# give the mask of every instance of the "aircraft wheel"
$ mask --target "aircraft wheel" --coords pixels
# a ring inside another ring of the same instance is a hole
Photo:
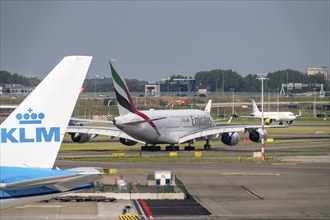
[[[160,146],[149,146],[149,149],[147,150],[152,151],[158,151],[158,147]]]
[[[188,151],[195,150],[195,147],[193,146],[185,146],[185,151]]]
[[[205,144],[204,146],[204,150],[209,150],[211,147],[211,145],[209,144]]]
[[[174,150],[177,151],[179,150],[179,146],[174,146]]]

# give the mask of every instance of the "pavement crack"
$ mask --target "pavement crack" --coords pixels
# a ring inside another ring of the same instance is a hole
[[[241,186],[242,190],[243,189],[253,196],[259,199],[264,200],[264,198],[256,193],[249,189],[244,186]]]

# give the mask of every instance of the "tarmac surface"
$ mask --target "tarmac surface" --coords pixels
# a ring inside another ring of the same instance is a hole
[[[129,172],[140,171],[154,172],[156,170],[171,170],[184,182],[187,189],[194,199],[209,211],[212,215],[194,216],[182,216],[177,219],[187,218],[200,219],[330,219],[329,200],[330,196],[329,189],[329,156],[320,156],[322,163],[306,162],[303,157],[300,161],[277,163],[162,163],[122,163],[110,164],[120,170]],[[53,203],[49,204],[35,203],[6,210],[1,212],[1,220],[8,219],[117,219],[123,206],[130,201],[117,201],[113,203]],[[67,167],[81,165],[86,166],[103,165],[99,163],[83,163],[59,161],[57,165],[61,167]],[[144,182],[146,177],[142,175],[130,175],[124,177],[127,182],[131,180]],[[161,219],[176,219],[173,215],[161,215]]]
[[[164,163],[159,162],[123,163],[74,162],[58,159],[55,165],[63,169],[80,166],[87,166],[109,168],[114,168],[123,173],[130,173],[124,176],[125,182],[133,181],[143,183],[147,181],[144,173],[153,173],[157,170],[169,170],[175,173],[179,179],[183,181],[192,198],[206,210],[203,215],[193,215],[188,213],[193,206],[185,210],[189,210],[182,215],[176,215],[173,207],[179,211],[183,203],[176,201],[146,201],[151,211],[154,211],[154,219],[330,219],[330,154],[321,156],[311,156],[307,155],[278,158],[282,162],[245,162],[191,163],[178,162]],[[106,203],[98,202],[71,202],[33,203],[1,211],[0,220],[18,219],[103,219],[117,219],[124,206],[134,206],[133,202],[122,200]],[[148,214],[143,219],[149,219]]]

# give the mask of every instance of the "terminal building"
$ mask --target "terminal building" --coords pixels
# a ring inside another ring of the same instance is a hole
[[[173,79],[172,81],[166,80],[161,81],[160,84],[160,91],[166,93],[166,92],[170,93],[185,94],[187,93],[188,94],[195,92],[195,79]]]
[[[35,87],[31,86],[24,86],[20,84],[3,84],[5,85],[0,85],[0,94],[8,95],[12,95],[25,96],[29,94],[33,91]]]
[[[325,79],[327,80],[329,79],[328,74],[328,67],[324,66],[322,67],[318,66],[316,67],[307,67],[307,72],[308,76],[314,75],[316,74],[320,74],[324,75]]]
[[[158,82],[154,84],[145,85],[145,95],[148,96],[159,96],[162,92],[162,94],[183,96],[187,95],[191,95],[196,92],[195,81],[195,79],[176,79],[168,80],[170,79],[165,79],[163,80]]]

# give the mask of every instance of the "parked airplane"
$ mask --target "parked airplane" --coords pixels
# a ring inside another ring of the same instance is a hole
[[[301,111],[299,115],[295,115],[294,113],[290,112],[264,112],[264,121],[266,125],[270,125],[271,124],[275,121],[279,121],[279,124],[282,125],[284,120],[288,125],[290,125],[295,121],[297,117],[301,117]],[[251,114],[251,117],[260,119],[262,118],[262,112],[260,111],[259,110],[254,100],[252,100],[252,107],[253,111]],[[250,117],[250,116],[246,116],[249,117]]]
[[[191,145],[195,140],[202,139],[206,141],[204,148],[209,150],[210,146],[209,139],[220,138],[223,143],[227,145],[234,145],[238,143],[240,139],[238,132],[249,132],[249,138],[253,141],[260,142],[262,132],[261,125],[238,125],[216,126],[215,122],[210,114],[211,108],[211,101],[209,101],[204,111],[195,109],[177,110],[160,110],[138,111],[133,102],[127,86],[125,82],[115,69],[110,60],[110,66],[112,74],[118,106],[120,116],[116,117],[113,121],[114,127],[105,127],[69,126],[67,130],[71,135],[72,141],[82,143],[89,141],[94,135],[108,135],[113,138],[118,136],[121,143],[129,146],[134,145],[138,142],[146,144],[140,150],[161,150],[157,144],[168,144],[165,150],[177,150],[180,148],[175,144],[188,143],[185,150],[191,150],[195,148]],[[264,136],[267,138],[267,131]]]
[[[56,169],[52,169],[61,144],[69,121],[79,94],[79,92],[93,57],[85,56],[70,56],[64,58],[33,91],[6,119],[1,125],[0,136],[0,209],[4,209],[34,201],[46,199],[56,194],[92,187],[90,183],[101,176],[100,172],[93,168],[77,168],[65,170]]]

